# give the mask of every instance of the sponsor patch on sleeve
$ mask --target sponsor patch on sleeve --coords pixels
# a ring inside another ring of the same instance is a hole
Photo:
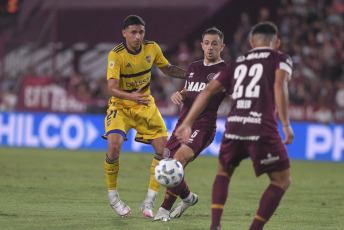
[[[109,68],[114,68],[114,61],[110,61],[109,64]]]

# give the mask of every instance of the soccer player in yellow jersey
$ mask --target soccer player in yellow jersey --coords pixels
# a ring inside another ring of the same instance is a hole
[[[150,91],[151,70],[153,63],[165,74],[171,77],[186,79],[186,71],[170,64],[164,56],[160,48],[155,42],[144,40],[145,32],[145,23],[139,16],[131,15],[124,20],[122,33],[125,40],[114,48],[109,54],[107,71],[108,91],[112,97],[109,101],[109,106],[105,120],[105,129],[106,133],[104,136],[108,142],[108,147],[105,162],[105,167],[108,189],[108,195],[111,206],[119,216],[126,216],[132,211],[127,205],[122,202],[117,191],[117,177],[119,169],[119,157],[122,146],[128,132],[133,127],[137,132],[134,140],[152,145],[156,151],[151,166],[151,176],[147,196],[140,207],[144,215],[150,218],[153,216],[153,209],[156,196],[160,186],[156,181],[154,177],[154,168],[160,160],[168,137],[167,129],[154,101]]]

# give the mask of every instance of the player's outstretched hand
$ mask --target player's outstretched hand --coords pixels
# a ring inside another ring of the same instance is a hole
[[[293,141],[294,137],[294,133],[291,126],[289,125],[287,126],[283,126],[283,132],[285,136],[285,140],[282,142],[285,144],[291,144]]]
[[[176,137],[180,143],[185,144],[187,143],[191,135],[191,127],[183,124],[181,125],[177,128],[177,129],[175,133]]]
[[[182,104],[184,99],[182,94],[178,91],[174,93],[173,93],[171,97],[171,101],[175,104],[177,105],[181,105]]]
[[[151,100],[146,97],[150,97],[148,96],[150,95],[144,94],[139,93],[141,92],[142,88],[139,88],[137,91],[131,94],[132,101],[134,101],[139,104],[144,105],[148,105],[150,101]]]

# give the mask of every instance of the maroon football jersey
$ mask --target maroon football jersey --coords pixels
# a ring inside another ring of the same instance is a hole
[[[226,89],[228,93],[232,95],[232,99],[231,109],[227,119],[225,137],[230,139],[245,140],[256,140],[261,136],[279,135],[276,121],[275,108],[274,86],[275,80],[275,71],[278,69],[283,69],[291,75],[292,71],[292,62],[289,56],[277,50],[270,49],[269,47],[260,47],[251,50],[230,63],[224,72],[215,77]]]
[[[193,103],[200,92],[205,89],[205,88],[217,73],[225,69],[226,65],[223,61],[217,63],[209,66],[204,65],[204,60],[200,60],[192,63],[187,70],[187,80],[185,86],[187,90],[186,96],[184,102],[178,122],[179,125],[183,121],[190,109]],[[223,92],[213,97],[206,108],[198,117],[192,126],[204,125],[212,127],[216,127],[217,112],[218,108],[226,94]]]

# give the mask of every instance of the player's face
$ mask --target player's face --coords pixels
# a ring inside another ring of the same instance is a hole
[[[209,34],[205,34],[203,40],[202,44],[202,48],[204,52],[204,56],[206,60],[212,63],[220,61],[220,54],[224,47],[224,45],[218,35]]]
[[[145,27],[141,25],[130,25],[129,27],[124,30],[122,30],[122,33],[126,40],[127,46],[130,49],[128,50],[137,51],[139,50],[141,45],[144,38],[145,32]]]

